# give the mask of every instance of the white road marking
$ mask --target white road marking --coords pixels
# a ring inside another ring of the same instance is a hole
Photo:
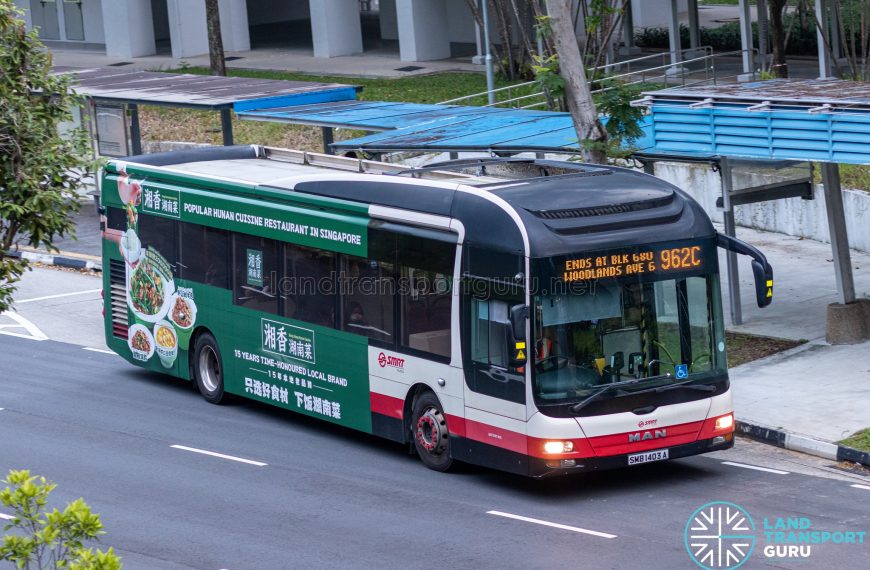
[[[39,341],[48,340],[48,336],[43,333],[38,327],[28,320],[20,316],[14,311],[7,311],[0,314],[0,316],[6,316],[13,320],[17,324],[6,324],[0,325],[0,334],[3,334],[16,337]],[[23,328],[29,334],[1,330],[6,328]]]
[[[870,490],[870,486],[863,485],[859,484],[852,484],[851,487],[852,487],[865,490]]]
[[[0,519],[11,520],[15,518],[13,516],[2,513],[0,513]]]
[[[266,463],[232,456],[210,451],[179,445],[170,445],[173,448],[216,457],[262,467],[269,465]]]
[[[487,511],[487,514],[541,525],[595,536],[610,539],[617,538],[617,535],[571,526],[561,524],[528,517],[497,511]]]
[[[749,469],[772,473],[782,475],[789,474],[790,472],[780,470],[757,466],[739,463],[727,461],[723,461],[722,464],[727,465]]]
[[[45,296],[40,297],[14,301],[15,304],[34,302],[45,300],[60,298],[71,296],[86,294],[96,293],[102,291],[100,287],[99,289],[94,289],[82,291],[67,293],[58,294]]]
[[[113,351],[107,349],[103,349],[90,347],[83,347],[83,351],[84,350],[101,353],[114,355],[117,354]]]

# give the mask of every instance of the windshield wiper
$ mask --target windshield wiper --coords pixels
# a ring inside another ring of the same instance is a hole
[[[618,390],[626,386],[637,384],[641,379],[636,379],[630,381],[607,385],[595,392],[587,398],[576,404],[575,404],[570,408],[573,413],[577,413],[586,406],[591,403],[598,400],[607,393],[614,390]]]
[[[717,387],[709,384],[689,384],[695,380],[693,379],[683,381],[654,388],[653,390],[658,393],[680,387],[685,389],[689,389],[707,392],[712,392],[717,390]]]

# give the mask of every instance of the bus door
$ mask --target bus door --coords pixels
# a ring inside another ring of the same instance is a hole
[[[524,290],[514,283],[506,286],[493,280],[466,275],[463,280],[461,315],[463,364],[465,377],[465,435],[468,441],[469,460],[477,462],[484,461],[488,464],[501,458],[509,463],[499,467],[513,471],[523,470],[519,457],[527,454],[526,431],[526,392],[524,363],[517,363],[517,349],[526,350],[521,343],[513,342],[510,318],[511,308],[524,303]],[[522,355],[525,360],[531,360],[526,353]],[[514,453],[492,453],[505,451]]]

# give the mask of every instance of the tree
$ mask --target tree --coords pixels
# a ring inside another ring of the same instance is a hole
[[[16,531],[4,536],[0,549],[0,561],[11,561],[18,569],[68,568],[72,570],[121,570],[121,560],[110,547],[106,552],[84,547],[84,541],[95,541],[105,533],[99,515],[91,512],[90,507],[80,498],[66,505],[63,511],[56,509],[45,512],[49,495],[57,486],[40,476],[31,476],[28,470],[11,470],[3,482],[9,486],[0,492],[0,503],[13,511],[13,517],[10,523],[4,527],[4,531]]]
[[[68,75],[51,75],[51,56],[39,40],[36,31],[27,32],[20,13],[9,0],[0,0],[0,313],[10,307],[16,283],[28,267],[27,262],[8,253],[22,243],[55,251],[54,240],[65,235],[74,235],[74,225],[70,216],[79,208],[76,190],[95,165],[91,155],[86,135],[82,129],[69,130],[62,136],[58,130],[61,124],[72,119],[72,109],[81,105],[83,101],[70,90],[71,80]]]
[[[205,0],[206,16],[209,51],[211,75],[226,76],[226,68],[222,38],[218,0]]]
[[[779,78],[788,78],[788,68],[785,55],[786,47],[786,31],[784,23],[784,8],[789,0],[770,0],[768,5],[770,34],[773,54],[772,69],[775,76]]]
[[[599,119],[587,78],[573,26],[569,0],[547,0],[546,4],[549,16],[548,22],[558,57],[560,73],[564,80],[565,94],[568,108],[581,145],[584,161],[602,164],[606,163],[606,148],[608,136]]]

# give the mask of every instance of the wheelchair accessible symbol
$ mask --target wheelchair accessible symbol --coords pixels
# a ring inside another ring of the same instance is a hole
[[[675,376],[678,380],[682,379],[686,379],[688,376],[688,365],[684,364],[679,364],[675,366]]]

